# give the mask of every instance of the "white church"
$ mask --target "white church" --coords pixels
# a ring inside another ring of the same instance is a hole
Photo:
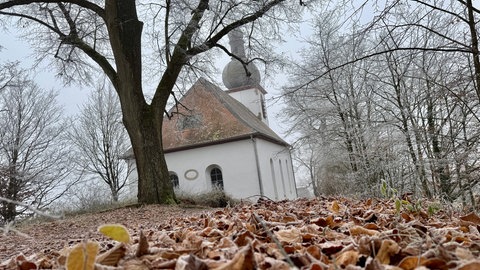
[[[224,90],[203,78],[199,79],[180,100],[181,105],[170,109],[171,119],[166,117],[163,123],[163,143],[165,156],[171,179],[176,189],[188,193],[203,193],[215,188],[223,190],[235,199],[245,199],[265,196],[273,200],[293,199],[297,198],[297,193],[289,145],[268,126],[265,102],[266,91],[260,86],[260,73],[252,62],[247,66],[250,76],[248,76],[243,65],[233,57],[225,67],[222,75],[224,84],[228,89]],[[239,31],[233,31],[229,36],[233,54],[246,61],[244,47],[243,34]],[[137,175],[135,169],[131,175],[132,191],[136,194],[136,183]],[[134,157],[131,153],[126,159],[129,165],[135,167]]]

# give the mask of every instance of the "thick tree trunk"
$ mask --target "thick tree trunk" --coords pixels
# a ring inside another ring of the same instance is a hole
[[[157,203],[168,204],[175,203],[175,197],[173,187],[169,179],[168,169],[163,155],[162,138],[162,129],[163,113],[169,94],[168,90],[163,92],[152,105],[148,105],[145,100],[142,89],[141,39],[143,23],[139,21],[136,13],[135,0],[107,0],[105,5],[107,25],[111,44],[114,55],[117,72],[116,77],[110,78],[119,96],[123,115],[123,121],[130,138],[136,161],[138,177],[138,203],[153,204]],[[170,78],[175,81],[176,77]]]
[[[172,204],[176,202],[173,186],[170,180],[168,170],[164,156],[161,135],[163,111],[155,110],[146,105],[141,117],[132,117],[125,115],[124,120],[130,135],[132,145],[136,159],[137,170],[138,174],[138,202],[149,204],[153,203]]]
[[[474,72],[475,88],[477,96],[480,101],[480,60],[479,43],[478,38],[475,18],[473,5],[472,0],[467,0],[466,3],[468,15],[468,21],[471,37],[471,48],[474,67]]]

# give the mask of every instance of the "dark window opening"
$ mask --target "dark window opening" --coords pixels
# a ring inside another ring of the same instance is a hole
[[[261,98],[261,105],[263,117],[265,119],[267,118],[267,114],[266,105],[263,95]]]
[[[221,170],[218,168],[213,168],[210,173],[212,188],[216,188],[222,190],[223,190],[224,187],[223,182],[223,178]]]
[[[174,188],[178,188],[179,186],[179,180],[178,176],[174,173],[171,173],[170,175],[170,179],[172,183]]]

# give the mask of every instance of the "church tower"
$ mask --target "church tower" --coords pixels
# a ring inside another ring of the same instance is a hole
[[[260,85],[261,77],[258,68],[251,62],[245,65],[233,56],[230,62],[225,67],[222,74],[223,83],[228,88],[227,93],[245,106],[257,116],[263,122],[268,125],[268,121],[265,103],[265,96],[267,93]],[[232,54],[239,58],[244,62],[247,62],[244,45],[243,34],[240,29],[235,29],[228,34]]]

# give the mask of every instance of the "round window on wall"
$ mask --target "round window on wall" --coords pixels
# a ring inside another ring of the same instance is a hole
[[[186,171],[184,175],[187,180],[194,180],[199,176],[198,171],[197,171],[193,169],[190,169]]]

